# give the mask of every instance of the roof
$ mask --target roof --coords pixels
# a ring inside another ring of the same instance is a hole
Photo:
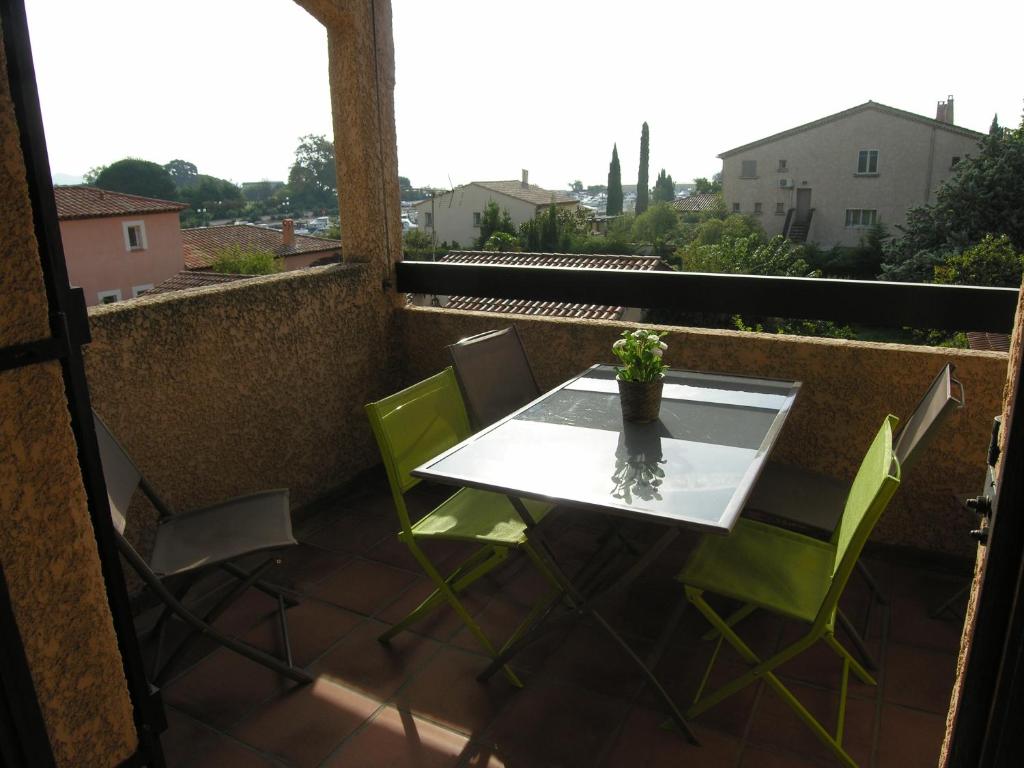
[[[342,243],[338,240],[295,234],[293,246],[284,247],[282,233],[277,230],[249,224],[240,224],[184,229],[182,231],[185,264],[188,269],[208,269],[220,251],[234,245],[268,251],[279,257],[322,252],[326,254],[340,251]]]
[[[186,270],[180,272],[157,285],[145,293],[148,295],[178,291],[218,284],[228,283],[251,278],[253,275],[228,274],[205,271],[194,271]]]
[[[949,131],[980,140],[985,135],[975,131],[875,102],[869,101],[851,108],[755,141],[726,151],[718,155],[719,159],[768,143],[836,121],[846,118],[867,110],[872,110],[921,123],[933,127],[943,128]]]
[[[968,347],[973,350],[978,350],[1002,352],[1009,352],[1010,340],[1010,336],[1006,334],[982,332],[967,332]]]
[[[178,212],[189,206],[183,203],[105,190],[94,187],[82,186],[55,186],[54,192],[59,220],[64,220],[160,213]]]
[[[712,210],[715,208],[719,199],[719,195],[712,193],[697,193],[684,198],[678,199],[673,201],[672,206],[677,212],[696,212]]]
[[[669,270],[668,266],[658,257],[646,256],[588,254],[526,253],[470,251],[453,251],[438,259],[441,263],[480,264],[506,266],[529,266],[608,269],[638,271]],[[514,299],[497,299],[461,296],[451,296],[445,308],[458,310],[509,313],[537,316],[616,320],[621,319],[625,308],[620,306],[596,305]]]
[[[464,186],[474,185],[539,206],[551,204],[553,198],[556,205],[578,204],[578,200],[567,192],[547,190],[539,186],[530,184],[525,186],[518,180],[509,180],[505,181],[474,181]],[[430,202],[430,198],[412,204],[416,207]],[[450,191],[443,194],[451,194]]]

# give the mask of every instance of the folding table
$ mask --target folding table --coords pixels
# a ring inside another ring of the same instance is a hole
[[[628,586],[685,528],[727,535],[733,528],[798,394],[800,382],[674,370],[666,373],[659,421],[646,424],[622,422],[614,367],[597,364],[500,421],[413,470],[413,475],[452,485],[478,488],[507,494],[528,527],[528,536],[545,554],[575,610],[593,618],[637,664],[664,701],[674,721],[695,741],[682,715],[650,670],[593,606],[597,599]],[[543,525],[538,526],[520,500],[523,496],[592,512],[620,516],[662,524],[666,532],[624,575],[597,595],[587,594],[561,569],[544,538]],[[529,634],[492,663],[480,677],[489,676],[532,640]]]

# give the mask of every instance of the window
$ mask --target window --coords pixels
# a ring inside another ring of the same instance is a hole
[[[953,156],[951,160],[951,162],[950,169],[954,168],[958,165],[961,160],[961,156]]]
[[[147,246],[144,221],[134,221],[132,222],[123,222],[123,228],[126,251],[145,250]]]
[[[861,150],[859,153],[857,171],[858,174],[877,174],[878,160],[878,150]]]
[[[430,212],[425,212],[425,227],[433,227],[433,214]]]
[[[756,160],[743,160],[741,164],[741,178],[757,178],[757,164]]]
[[[787,169],[787,159],[778,159],[778,165],[777,172],[785,172]]]
[[[737,201],[732,204],[732,212],[736,213],[740,212],[740,205]]]
[[[473,227],[481,227],[481,212],[473,212]]]
[[[877,210],[873,209],[846,209],[846,227],[869,227],[874,226],[877,222]]]
[[[120,289],[113,289],[115,290],[101,291],[97,293],[98,304],[108,304],[120,301],[122,297]]]
[[[775,213],[777,215],[785,215],[784,203],[782,202],[776,202]]]
[[[132,287],[133,297],[138,297],[144,294],[153,289],[154,285],[152,284],[143,284],[141,285],[137,285]]]
[[[761,215],[762,213],[762,203],[760,202],[755,202],[754,207],[754,214],[757,215]]]

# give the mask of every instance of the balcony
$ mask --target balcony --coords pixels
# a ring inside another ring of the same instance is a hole
[[[831,765],[827,752],[769,689],[753,687],[695,720],[700,749],[663,728],[657,701],[602,637],[584,624],[533,649],[516,664],[527,686],[518,692],[497,676],[484,686],[474,677],[487,663],[454,615],[442,614],[394,640],[391,651],[376,643],[376,634],[426,595],[428,581],[395,537],[395,515],[362,404],[433,373],[446,363],[444,345],[481,330],[516,322],[542,387],[552,387],[595,361],[605,361],[622,324],[494,315],[400,306],[382,291],[367,265],[341,265],[138,300],[92,310],[86,363],[93,404],[174,507],[183,508],[266,487],[291,487],[300,547],[286,554],[278,578],[297,593],[302,604],[290,611],[296,656],[317,678],[315,685],[297,690],[261,667],[222,649],[200,648],[162,691],[171,725],[163,740],[170,765],[676,765]],[[852,686],[845,743],[861,765],[935,765],[942,744],[963,623],[950,614],[931,619],[929,610],[969,582],[975,549],[966,533],[973,523],[954,498],[980,488],[992,415],[999,412],[1007,367],[1006,354],[670,327],[669,362],[676,367],[798,379],[805,385],[773,455],[786,461],[848,478],[882,415],[909,413],[941,364],[952,360],[968,392],[968,405],[952,417],[877,526],[868,556],[892,599],[889,607],[869,610],[866,592],[855,577],[843,598],[880,663],[879,687]],[[683,537],[611,611],[617,626],[641,648],[678,702],[690,701],[713,645],[700,640],[704,622],[693,610],[680,614],[682,595],[672,578],[695,538]],[[538,585],[518,563],[470,590],[470,608],[488,632],[505,637],[524,614]],[[824,723],[834,721],[839,667],[813,653],[783,669],[788,683]],[[233,632],[274,651],[273,604],[255,593],[220,620]],[[563,509],[553,522],[559,552],[569,563],[585,557],[596,535],[594,519]],[[778,619],[756,618],[755,631],[767,653],[794,630]],[[141,504],[130,534],[144,548],[147,511]],[[653,531],[636,525],[627,534],[641,547]],[[423,509],[439,496],[437,488],[423,488]],[[455,557],[451,545],[432,555]],[[734,656],[721,669],[737,669]]]

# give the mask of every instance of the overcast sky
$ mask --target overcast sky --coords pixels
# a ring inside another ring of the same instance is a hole
[[[996,112],[1004,125],[1019,126],[1024,94],[1019,46],[1024,20],[1024,2],[1003,0],[964,2],[749,2],[518,0],[511,2],[393,0],[397,79],[395,98],[400,172],[416,186],[517,178],[527,168],[532,182],[557,190],[578,178],[587,184],[606,184],[612,145],[618,143],[624,184],[636,182],[641,124],[649,122],[651,183],[663,167],[679,182],[720,171],[719,152],[870,100],[933,117],[937,101],[954,94],[956,124],[984,132]],[[285,180],[301,134],[332,134],[325,31],[292,0],[89,0],[26,0],[52,172],[75,175],[130,155],[163,164],[176,157],[195,163],[200,172],[234,181]]]

